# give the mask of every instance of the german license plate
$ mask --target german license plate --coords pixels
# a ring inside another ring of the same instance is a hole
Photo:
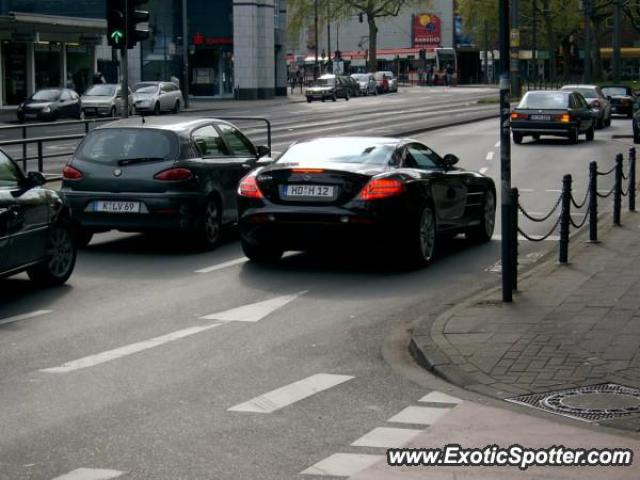
[[[93,211],[97,212],[118,213],[140,213],[141,209],[140,202],[126,201],[96,201],[93,205]]]
[[[286,185],[283,192],[285,198],[296,198],[319,199],[323,199],[330,200],[334,198],[335,190],[335,186],[317,185]]]
[[[545,115],[533,114],[530,116],[531,120],[545,121],[549,121],[551,118],[551,116],[549,115]]]

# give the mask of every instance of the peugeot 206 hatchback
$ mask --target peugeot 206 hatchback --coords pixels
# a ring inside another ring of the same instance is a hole
[[[79,231],[79,245],[87,245],[95,233],[111,230],[130,232],[176,231],[185,234],[187,239],[206,248],[212,248],[218,243],[222,227],[237,221],[236,189],[240,179],[270,152],[267,147],[257,147],[233,125],[223,120],[168,116],[143,119],[139,118],[116,121],[95,129],[84,138],[63,171],[62,190],[71,208],[72,217]]]

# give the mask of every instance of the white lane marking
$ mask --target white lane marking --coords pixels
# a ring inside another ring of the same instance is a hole
[[[494,157],[495,153],[494,151],[491,151],[487,153],[486,158],[487,161],[492,161]]]
[[[319,475],[345,477],[349,477],[354,475],[363,470],[372,466],[379,461],[384,460],[384,456],[380,455],[358,454],[336,453],[301,472],[301,474],[312,475]]]
[[[16,322],[33,318],[51,313],[52,313],[52,310],[38,310],[31,312],[27,313],[5,318],[0,320],[0,325],[2,325]]]
[[[208,267],[195,271],[195,273],[209,273],[220,270],[247,262],[248,259],[245,257],[241,257],[243,258],[239,258]]]
[[[83,468],[79,468],[61,476],[56,477],[52,480],[108,480],[122,476],[125,472],[114,470],[101,469]]]
[[[351,445],[355,446],[381,448],[399,448],[407,444],[423,431],[421,430],[396,428],[378,427],[380,428],[375,428],[352,443]]]
[[[488,167],[482,167],[479,171],[479,173],[484,175],[489,169]]]
[[[210,325],[188,328],[150,339],[85,357],[69,362],[57,367],[41,369],[40,371],[50,373],[66,373],[94,366],[127,356],[160,346],[167,343],[203,332],[220,326],[225,324],[219,323]]]
[[[418,424],[431,425],[450,411],[450,408],[419,407],[413,406],[409,406],[386,421],[388,422],[412,424]]]
[[[545,241],[559,241],[560,237],[559,235],[552,235],[545,239]],[[491,240],[500,241],[501,241],[502,237],[501,235],[494,235]],[[525,236],[519,235],[518,240],[524,241],[528,241]],[[535,239],[537,235],[533,234],[532,235]]]
[[[534,189],[533,189],[522,188],[517,190],[521,193],[533,193],[534,191]]]
[[[499,141],[493,146],[496,148],[500,147],[501,145],[501,141]]]
[[[204,316],[200,319],[209,320],[214,320],[226,322],[257,322],[296,299],[308,291],[304,291],[291,295],[282,296],[259,302]]]
[[[552,193],[561,193],[562,191],[563,190],[555,189],[549,189],[545,190],[545,192]]]
[[[458,404],[462,403],[462,400],[456,397],[454,397],[438,391],[433,391],[425,396],[418,401],[423,402],[434,402],[439,403]]]
[[[345,382],[354,378],[353,376],[328,374],[321,373],[313,375],[304,379],[263,394],[248,401],[229,408],[228,411],[260,413],[271,413],[282,408]]]

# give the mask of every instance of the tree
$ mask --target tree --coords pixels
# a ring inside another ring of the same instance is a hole
[[[385,17],[398,16],[402,9],[415,6],[427,8],[430,3],[430,0],[288,0],[288,7],[291,11],[290,20],[290,31],[299,32],[304,25],[309,23],[309,19],[314,17],[314,2],[319,2],[319,12],[330,12],[330,20],[326,15],[322,17],[321,21],[345,19],[355,15],[361,15],[366,17],[369,30],[369,44],[368,67],[369,71],[377,71],[377,37],[378,31],[377,20]]]

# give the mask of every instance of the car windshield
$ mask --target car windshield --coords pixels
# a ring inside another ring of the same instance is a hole
[[[48,89],[44,90],[41,90],[33,94],[31,98],[32,100],[41,101],[57,101],[60,97],[61,91],[57,89]]]
[[[568,107],[568,102],[569,96],[567,93],[553,92],[528,92],[521,101],[517,108],[528,109],[563,109]]]
[[[134,86],[134,92],[137,93],[143,93],[152,94],[157,92],[159,88],[159,85],[155,84],[142,83]]]
[[[319,78],[315,83],[316,86],[323,86],[321,87],[329,86],[333,86],[335,82],[335,80],[333,79],[327,79]]]
[[[114,95],[116,90],[116,85],[107,85],[103,84],[101,85],[95,85],[89,88],[85,93],[86,96],[106,96],[110,97]]]
[[[594,88],[564,87],[563,90],[570,90],[572,91],[581,93],[584,97],[588,99],[591,98],[596,98],[599,96],[597,92]]]
[[[342,139],[318,139],[293,145],[278,158],[277,163],[289,163],[297,165],[324,163],[341,163],[362,164],[383,165],[388,164],[396,145],[382,143],[364,139]]]
[[[160,130],[132,128],[107,128],[92,131],[80,145],[74,156],[81,160],[114,165],[128,163],[127,160],[138,160],[143,159],[166,160],[176,159],[177,153],[177,140],[171,133]]]
[[[625,87],[603,87],[602,89],[603,93],[607,96],[622,96],[631,95],[631,92]]]
[[[358,81],[367,81],[368,79],[368,75],[362,74],[355,74],[351,75],[352,78]]]

